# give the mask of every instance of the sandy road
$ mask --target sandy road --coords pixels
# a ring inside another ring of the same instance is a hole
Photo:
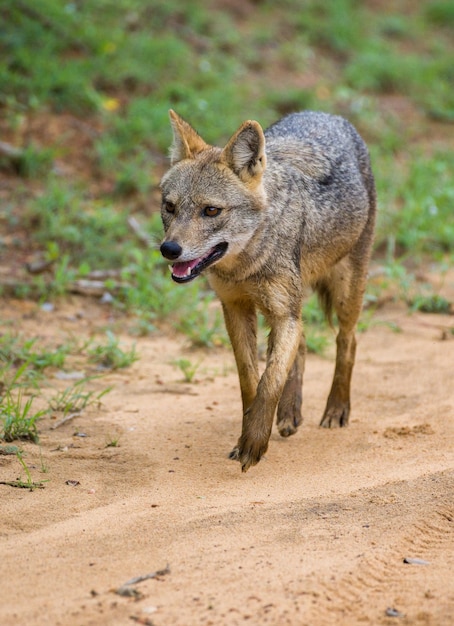
[[[101,384],[116,384],[101,410],[88,411],[73,422],[52,431],[50,419],[42,423],[42,461],[36,446],[26,444],[27,462],[39,468],[43,459],[48,468],[46,489],[30,492],[1,485],[0,559],[3,576],[0,625],[71,626],[142,624],[169,626],[260,624],[319,625],[390,624],[451,626],[454,616],[454,338],[441,339],[444,329],[453,326],[450,316],[408,315],[399,309],[382,311],[378,322],[394,321],[403,331],[395,334],[386,324],[376,323],[360,336],[354,381],[352,418],[349,429],[328,431],[317,428],[333,372],[333,359],[309,355],[305,377],[305,421],[297,435],[285,440],[274,434],[265,460],[245,474],[226,456],[240,432],[240,399],[232,355],[228,350],[216,350],[189,357],[203,359],[195,384],[181,383],[181,373],[170,362],[184,353],[183,342],[166,337],[142,339],[136,344],[142,359],[127,371],[109,375]],[[79,333],[89,332],[95,318],[74,322],[63,315],[52,329],[43,314],[21,322],[24,332],[47,334],[77,328]],[[168,564],[171,571],[128,587],[134,595],[126,598],[114,592],[130,578],[164,569]],[[0,478],[13,478],[15,458],[0,456]],[[104,447],[113,436],[119,437],[119,447]],[[67,479],[80,482],[75,486],[66,485]],[[75,432],[84,432],[88,437],[73,437]],[[407,565],[405,557],[420,560]]]

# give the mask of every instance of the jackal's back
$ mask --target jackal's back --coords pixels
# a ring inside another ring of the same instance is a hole
[[[352,125],[342,117],[316,112],[294,113],[275,123],[265,131],[267,158],[267,168],[264,175],[264,184],[268,201],[267,221],[280,241],[278,246],[294,242],[303,265],[310,274],[318,273],[344,256],[359,238],[369,223],[368,230],[372,233],[375,210],[375,190],[368,151],[364,142]]]

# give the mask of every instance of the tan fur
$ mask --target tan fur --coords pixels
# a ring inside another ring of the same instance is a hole
[[[195,156],[209,147],[190,125],[188,124],[171,109],[169,113],[174,133],[174,142],[170,151],[171,162],[172,164],[184,158],[194,158]]]
[[[335,373],[321,425],[325,427],[347,426],[350,409],[350,381],[355,358],[355,328],[362,305],[375,218],[375,188],[366,147],[352,126],[341,118],[324,114],[306,113],[288,116],[264,132],[256,121],[245,121],[223,149],[209,146],[188,123],[171,110],[174,139],[171,151],[172,167],[162,179],[164,239],[161,248],[163,255],[174,262],[173,279],[184,283],[204,271],[221,301],[238,369],[243,407],[242,434],[230,457],[240,461],[243,471],[258,462],[267,449],[275,412],[279,433],[284,437],[295,433],[301,422],[302,382],[306,349],[301,314],[303,298],[308,286],[316,290],[328,318],[334,308],[339,324]],[[266,369],[259,378],[256,341],[258,310],[263,313],[270,327]]]

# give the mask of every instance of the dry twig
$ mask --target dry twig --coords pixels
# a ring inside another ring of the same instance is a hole
[[[54,430],[78,416],[82,414],[82,411],[78,411],[67,415],[51,426],[51,430]]]

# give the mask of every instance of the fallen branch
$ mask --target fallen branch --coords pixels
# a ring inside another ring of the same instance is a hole
[[[134,216],[128,216],[128,224],[140,241],[147,247],[153,247],[153,238],[146,232],[138,221]]]
[[[44,259],[25,264],[26,269],[28,273],[35,275],[43,273],[51,269],[55,261],[51,260]]]
[[[41,482],[37,483],[33,482],[29,483],[30,482],[25,482],[18,480],[14,481],[0,481],[0,485],[4,485],[9,486],[16,488],[21,488],[28,489],[32,491],[37,488],[43,489],[45,485]]]
[[[61,419],[53,425],[51,426],[51,430],[54,430],[70,421],[76,417],[82,414],[82,411],[80,411],[69,414]]]
[[[170,568],[168,564],[164,569],[160,570],[147,574],[138,576],[131,579],[122,585],[122,587],[133,585],[146,580],[166,575],[170,573]]]
[[[23,156],[23,151],[20,149],[6,142],[0,141],[0,156],[4,157],[14,162],[18,162]]]
[[[111,269],[107,269],[93,270],[89,272],[86,276],[86,280],[101,280],[116,279],[120,279],[124,271],[132,271],[134,268],[129,268]]]
[[[72,282],[67,285],[66,292],[86,296],[97,296],[101,297],[107,290],[112,293],[116,293],[122,288],[127,287],[129,283],[113,281],[106,289],[104,281],[98,280],[79,279]],[[31,297],[40,295],[43,287],[25,279],[4,276],[0,276],[0,287],[2,295],[9,295],[14,296],[18,290],[26,293]],[[52,279],[45,280],[45,285],[50,288],[52,287]]]
[[[80,279],[75,281],[74,281],[69,285],[68,289],[71,293],[75,293],[80,295],[95,296],[102,296],[106,291],[105,282],[100,280],[94,280]],[[117,285],[110,286],[110,290],[116,290]]]
[[[3,169],[7,168],[8,169],[13,171],[17,174],[20,174],[23,167],[24,161],[24,151],[6,142],[0,141],[0,164]]]

